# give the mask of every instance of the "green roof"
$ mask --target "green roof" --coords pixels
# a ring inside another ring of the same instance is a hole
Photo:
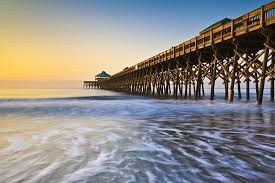
[[[96,77],[109,77],[112,76],[108,74],[104,71],[100,72],[102,73],[96,75]]]
[[[201,34],[209,30],[210,29],[215,27],[216,26],[217,26],[227,23],[231,21],[231,19],[227,18],[225,18],[211,25],[205,29],[200,32],[200,34]]]

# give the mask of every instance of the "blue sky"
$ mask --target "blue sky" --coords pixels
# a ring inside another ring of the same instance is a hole
[[[213,23],[226,17],[231,18],[235,18],[272,1],[268,0],[213,0],[208,1],[202,0],[147,0],[53,0],[41,1],[33,0],[25,1],[13,0],[12,3],[6,2],[7,6],[13,7],[14,11],[22,11],[23,14],[29,14],[35,17],[49,17],[50,21],[55,21],[65,22],[73,24],[84,24],[94,23],[104,30],[110,30],[120,28],[119,31],[123,32],[123,28],[126,32],[135,29],[134,34],[138,33],[138,31],[145,32],[149,35],[157,35],[161,37],[166,36],[167,43],[177,43],[196,36],[198,32]],[[3,7],[3,2],[1,2]]]
[[[198,35],[200,31],[212,24],[226,17],[231,18],[236,18],[272,1],[266,0],[213,0],[209,1],[197,0],[188,1],[180,0],[85,0],[31,0],[27,1],[17,0],[2,0],[0,4],[0,21],[2,26],[0,32],[2,51],[0,74],[0,80],[69,80],[87,80],[104,70],[112,74],[118,72],[124,68],[135,64],[171,47],[181,43]],[[15,68],[8,72],[7,68]]]
[[[159,39],[163,39],[165,35],[168,44],[176,44],[196,36],[198,32],[211,24],[226,17],[231,18],[235,18],[272,1],[269,0],[246,0],[210,0],[212,1],[198,0],[189,1],[183,0],[101,0],[48,0],[50,1],[38,2],[32,1],[31,6],[46,11],[51,12],[58,17],[60,15],[69,22],[72,19],[72,22],[83,22],[83,24],[90,22],[94,22],[106,30],[118,29],[118,31],[129,33],[137,34],[140,32],[149,36],[160,36]]]

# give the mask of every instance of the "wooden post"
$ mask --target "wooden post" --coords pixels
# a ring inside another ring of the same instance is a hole
[[[233,102],[234,94],[234,86],[236,74],[237,67],[238,57],[236,53],[234,54],[233,63],[233,68],[232,68],[233,70],[231,79],[230,88],[229,98],[229,102]],[[236,45],[236,52],[238,49],[238,45]]]
[[[195,99],[197,100],[199,97],[200,92],[201,80],[201,60],[200,62],[201,58],[201,52],[198,59],[198,70],[197,83],[196,90]]]
[[[165,76],[163,72],[163,78],[161,79],[163,79],[162,83],[163,81],[162,86],[162,90],[164,96],[165,94],[166,87],[165,80]]]
[[[157,86],[156,87],[157,83],[157,78],[158,80],[157,72],[158,74],[157,67],[155,71],[154,77],[153,90],[152,95],[155,95],[155,91]]]
[[[258,76],[256,71],[255,74],[255,83],[256,97],[257,102],[258,100],[259,93],[258,80]]]
[[[270,101],[273,102],[274,102],[274,76],[271,75],[274,74],[274,70],[273,73],[270,74],[271,78],[270,79]],[[275,54],[273,51],[272,55],[272,59],[270,67],[271,70],[274,69],[275,63]]]
[[[165,84],[164,77],[165,79],[164,75],[164,71],[162,67],[160,78],[159,77],[160,81],[160,91],[161,95],[164,95],[164,90]]]
[[[231,20],[231,36],[233,40],[235,36],[235,29],[234,24],[234,20]]]
[[[226,83],[224,83],[225,87],[225,100],[228,100],[228,80],[223,81]]]
[[[168,71],[166,73],[167,77],[166,78],[166,93],[165,91],[167,97],[168,94],[169,96],[170,86],[170,73],[171,75],[170,70],[170,63],[168,66]]]
[[[172,78],[173,88],[173,89],[174,94],[172,95],[176,96],[176,85],[175,78]]]
[[[168,85],[169,94],[171,94],[171,88],[170,84],[170,80],[169,78],[168,82],[169,80]]]
[[[261,6],[260,13],[260,23],[261,27],[265,27],[265,21],[264,10],[264,6]]]
[[[241,96],[241,88],[240,83],[242,82],[238,81],[237,80],[238,92],[238,99],[239,99],[243,98]]]
[[[198,93],[200,99],[201,97],[201,84],[200,84],[199,88],[198,92],[199,90],[199,95]]]
[[[225,89],[225,100],[228,100],[228,88],[229,84],[228,77],[229,73],[228,75],[229,71],[229,66],[228,63],[225,69],[226,70],[225,75],[224,83]],[[230,61],[228,60],[227,60],[225,61]]]
[[[178,96],[178,91],[180,88],[180,83],[179,78],[180,80],[179,76],[180,78],[179,66],[177,66],[177,70],[176,81],[176,96]]]
[[[175,81],[174,81],[174,96],[177,96],[177,88],[178,90],[177,86],[177,82]]]
[[[195,87],[195,81],[193,79],[192,85],[193,83],[193,87],[194,97],[196,93],[196,87],[195,89],[196,85]]]
[[[168,94],[168,93],[169,87],[168,89],[169,81],[168,77],[167,75],[166,82],[165,95],[166,97]],[[167,74],[167,73],[166,72],[166,74]]]
[[[210,100],[214,100],[214,93],[215,87],[216,73],[217,59],[215,58],[213,62],[214,62],[212,71],[212,75],[211,88]],[[215,55],[218,59],[218,56],[217,47],[215,50]]]
[[[260,83],[260,87],[259,94],[257,102],[258,105],[261,105],[262,104],[263,96],[265,81],[266,75],[267,65],[269,52],[269,48],[267,47],[265,47],[265,51],[262,65],[262,71]],[[268,45],[270,41],[269,39],[269,35],[267,38],[267,43]]]
[[[201,65],[199,60],[198,67],[198,71],[199,69],[198,74],[197,85],[196,89],[197,88],[196,92],[196,96],[195,96],[197,101],[198,97],[199,99],[199,95],[201,87]]]
[[[185,75],[186,73],[185,78],[185,89],[184,98],[187,99],[188,87],[188,70],[186,70],[186,71]]]
[[[163,95],[162,92],[162,82],[161,84],[162,79],[164,70],[163,72],[163,65],[162,67],[159,71],[159,69],[156,69],[156,73],[157,79],[156,83],[158,96]]]
[[[237,73],[236,71],[238,79],[237,83],[238,91],[238,99],[241,99],[241,85],[240,87],[241,82],[239,76],[239,68],[237,68]]]
[[[151,78],[152,70],[151,68],[148,76],[148,84],[147,82],[148,87],[147,91],[147,95],[150,95],[151,91]]]
[[[192,88],[191,89],[192,85],[191,87],[192,82],[190,78],[189,79],[189,98],[191,96],[191,92]]]
[[[201,84],[202,90],[202,95],[205,96],[204,85],[203,81]]]
[[[247,75],[246,82],[246,100],[250,100],[250,86],[249,83],[250,85],[249,80],[250,82],[249,76],[249,72],[247,68],[246,75]]]
[[[148,75],[144,77],[147,77],[143,79],[146,80],[144,82],[145,87],[144,85],[145,90],[144,93],[146,96],[148,93],[149,86],[148,81]],[[126,86],[126,88],[127,88],[127,87]]]
[[[174,96],[177,97],[178,91],[178,81],[179,77],[178,68],[178,61],[177,64],[176,71],[174,77],[175,75],[174,82]]]
[[[183,81],[181,79],[180,84],[180,95],[182,98],[183,94]]]

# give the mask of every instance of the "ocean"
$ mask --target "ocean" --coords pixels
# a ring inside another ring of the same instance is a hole
[[[262,106],[257,105],[251,93],[252,102],[234,100],[234,104],[230,104],[223,100],[222,91],[216,93],[216,100],[212,101],[207,97],[201,100],[164,98],[137,96],[102,90],[62,89],[0,89],[0,183],[17,183],[21,182],[36,183],[109,183],[179,183],[202,183],[207,182],[211,183],[260,182],[275,183],[275,104],[268,101],[268,94]]]

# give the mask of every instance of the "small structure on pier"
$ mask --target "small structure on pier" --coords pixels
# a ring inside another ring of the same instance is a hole
[[[95,81],[100,81],[108,79],[111,75],[110,75],[104,71],[100,72],[102,73],[96,75],[95,77]]]
[[[100,88],[100,83],[105,80],[108,80],[111,75],[110,76],[107,72],[103,71],[101,73],[96,75],[95,78],[95,80],[93,81],[84,81],[83,85],[83,89],[100,89],[101,87]]]

